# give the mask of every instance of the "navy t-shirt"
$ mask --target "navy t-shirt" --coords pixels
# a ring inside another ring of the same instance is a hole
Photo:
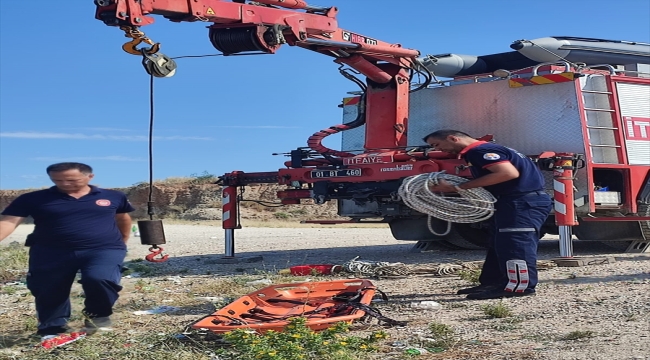
[[[493,165],[505,162],[510,162],[519,172],[519,177],[505,182],[484,187],[494,195],[513,195],[542,190],[544,189],[545,181],[541,171],[531,159],[515,150],[504,146],[480,141],[471,145],[461,151],[461,155],[468,163],[473,177],[476,178],[492,173],[488,168]]]
[[[124,249],[125,245],[115,219],[116,214],[127,213],[135,210],[128,201],[126,195],[118,191],[102,189],[91,185],[91,192],[78,199],[59,191],[54,187],[24,194],[15,199],[1,214],[22,217],[32,216],[35,224],[34,232],[28,236],[31,246],[77,249],[91,249],[95,248],[110,249]]]

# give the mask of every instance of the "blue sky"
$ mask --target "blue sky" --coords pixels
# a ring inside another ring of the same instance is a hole
[[[120,31],[94,19],[94,1],[1,0],[0,5],[0,189],[18,189],[51,186],[44,170],[47,165],[61,161],[82,161],[94,167],[96,176],[94,183],[106,187],[128,186],[147,179],[148,77],[141,66],[139,57],[124,53],[120,46],[127,40]],[[337,107],[346,92],[358,88],[338,74],[336,64],[328,57],[286,45],[273,55],[221,58],[179,59],[177,74],[172,78],[156,80],[156,107],[154,155],[154,178],[159,179],[210,172],[219,175],[233,170],[252,171],[273,171],[282,167],[286,158],[270,155],[306,145],[307,138],[316,131],[341,122],[341,109]],[[451,53],[481,55],[509,51],[511,41],[549,36],[573,36],[650,42],[650,2],[646,0],[535,1],[501,0],[482,1],[384,0],[318,0],[314,5],[339,6],[339,26],[380,40],[399,43],[427,54]],[[142,28],[152,40],[162,43],[162,52],[170,56],[209,54],[218,53],[209,42],[205,23],[173,23],[157,16],[155,24]],[[325,140],[327,146],[337,147],[340,137],[334,136]]]

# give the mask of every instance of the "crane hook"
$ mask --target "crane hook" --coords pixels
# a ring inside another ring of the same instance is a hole
[[[164,262],[168,260],[169,256],[170,255],[162,255],[162,253],[164,249],[155,245],[149,248],[150,254],[145,256],[145,260],[149,261],[150,262]],[[156,256],[160,256],[161,257],[157,258],[156,257]]]
[[[126,52],[130,54],[137,55],[142,55],[142,52],[144,51],[149,55],[157,54],[160,49],[160,43],[155,43],[149,39],[145,37],[146,38],[134,39],[126,43],[121,48]],[[143,42],[153,46],[139,49],[135,47]]]
[[[125,36],[133,39],[122,46],[122,48],[127,53],[135,55],[143,55],[143,51],[144,52],[150,55],[155,54],[160,50],[160,43],[155,43],[150,39],[141,31],[135,27],[127,26],[122,26],[119,28],[125,32]],[[144,43],[151,45],[151,47],[138,49],[137,46],[144,42]]]

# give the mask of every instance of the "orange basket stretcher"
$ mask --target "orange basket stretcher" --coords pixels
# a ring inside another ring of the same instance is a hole
[[[362,305],[369,305],[378,289],[368,280],[362,279],[347,279],[342,280],[280,284],[269,286],[241,297],[223,308],[203,318],[192,325],[192,329],[205,329],[217,333],[222,333],[238,329],[250,329],[262,334],[270,330],[281,331],[289,324],[288,319],[295,317],[304,317],[306,321],[306,326],[315,331],[325,329],[338,322],[345,322],[349,323],[364,316],[366,312],[355,306]]]

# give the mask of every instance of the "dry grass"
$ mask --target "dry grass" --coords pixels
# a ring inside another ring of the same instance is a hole
[[[190,184],[194,185],[199,184],[213,184],[219,179],[216,175],[208,173],[209,172],[205,171],[200,174],[193,174],[188,177],[170,177],[163,179],[155,179],[153,184],[160,185],[186,185]],[[148,182],[141,182],[134,185],[137,186],[144,184],[148,184]]]
[[[577,340],[582,339],[591,338],[595,336],[594,332],[589,330],[585,331],[581,330],[576,330],[564,335],[559,339],[564,340]]]
[[[48,350],[36,347],[27,347],[30,341],[24,341],[14,346],[13,357],[7,353],[5,359],[38,360],[52,359],[61,360],[90,360],[147,359],[207,360],[214,359],[210,354],[210,350],[216,350],[214,346],[210,347],[209,343],[202,344],[198,343],[194,344],[182,341],[176,337],[179,329],[173,323],[173,319],[161,319],[154,330],[152,326],[144,326],[140,323],[132,323],[133,328],[140,329],[131,333],[125,332],[109,332],[99,333],[76,342],[60,349]]]
[[[26,249],[22,244],[13,243],[6,246],[0,247],[0,283],[4,283],[21,280],[25,276],[28,263],[28,253]]]
[[[188,337],[181,335],[191,324],[240,296],[268,285],[250,283],[255,280],[268,279],[275,283],[304,281],[304,277],[286,276],[264,272],[224,277],[196,276],[182,278],[179,283],[167,280],[165,276],[158,276],[152,271],[147,278],[128,278],[123,280],[124,289],[114,309],[114,331],[98,333],[59,349],[47,350],[34,346],[39,340],[33,335],[36,329],[36,319],[29,305],[33,300],[26,288],[20,288],[12,296],[19,300],[10,307],[8,312],[0,316],[0,359],[34,360],[38,359],[75,360],[113,360],[142,359],[215,360],[214,354],[223,349],[220,341],[213,336],[209,340],[194,336]],[[71,299],[73,315],[69,324],[75,329],[81,327],[83,319],[80,313],[84,303],[79,284],[74,284]],[[150,309],[162,305],[174,306],[178,310],[155,315],[134,315],[134,311]]]
[[[158,273],[156,268],[137,261],[129,264],[131,271],[139,272],[143,277],[122,279],[124,289],[118,302],[114,308],[114,331],[98,333],[59,349],[48,350],[35,346],[40,340],[35,335],[37,321],[32,307],[33,299],[24,285],[16,285],[3,288],[5,296],[11,296],[12,300],[3,308],[7,310],[0,317],[0,358],[32,360],[41,359],[103,360],[150,359],[215,360],[214,354],[224,350],[221,342],[213,336],[209,339],[194,336],[188,337],[181,334],[190,329],[191,324],[241,296],[266,286],[266,283],[253,283],[257,280],[264,279],[273,283],[285,283],[304,281],[304,277],[287,276],[269,272],[256,270],[249,274],[220,277],[202,275],[171,279]],[[26,266],[26,252],[24,247],[12,245],[0,248],[4,269],[12,275],[17,268],[22,269]],[[82,311],[84,298],[80,284],[74,283],[71,293],[71,303],[73,311],[70,323],[73,329],[79,329],[83,323]],[[163,305],[173,306],[177,310],[155,315],[135,315],[134,311],[151,309]],[[362,359],[355,357],[344,357],[348,359]]]

